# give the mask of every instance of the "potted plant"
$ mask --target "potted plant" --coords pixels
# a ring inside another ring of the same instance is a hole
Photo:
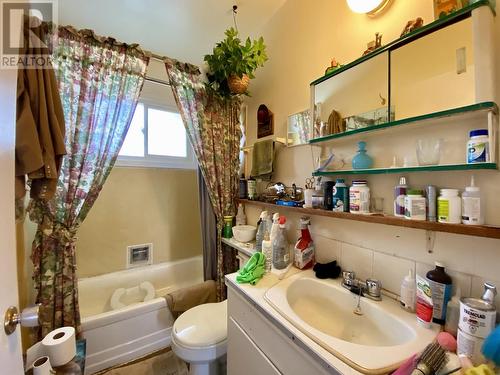
[[[263,66],[267,58],[263,37],[253,41],[247,38],[244,44],[238,36],[238,31],[232,27],[225,31],[225,39],[217,43],[210,55],[205,55],[204,60],[208,66],[207,78],[211,87],[217,91],[223,96],[227,97],[233,94],[247,94],[247,90],[250,79],[254,78],[254,73],[257,68]]]

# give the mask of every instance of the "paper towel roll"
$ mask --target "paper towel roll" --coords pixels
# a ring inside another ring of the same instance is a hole
[[[42,345],[46,354],[49,358],[52,366],[56,367],[64,365],[73,359],[76,354],[76,348],[75,329],[72,327],[63,327],[55,330],[46,335],[42,341]]]
[[[33,375],[51,375],[56,373],[52,369],[49,357],[45,356],[39,358],[34,361],[32,365],[33,369]]]

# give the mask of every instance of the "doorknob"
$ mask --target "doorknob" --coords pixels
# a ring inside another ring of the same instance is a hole
[[[18,310],[15,306],[10,306],[7,310],[5,314],[4,321],[4,330],[7,335],[11,334],[15,331],[18,324],[25,327],[35,327],[39,325],[39,310],[40,304],[39,304],[25,308],[19,315]]]

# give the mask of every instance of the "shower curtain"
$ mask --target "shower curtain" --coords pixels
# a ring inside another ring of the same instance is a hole
[[[219,300],[224,300],[226,293],[224,282],[224,274],[237,271],[237,261],[233,252],[223,252],[221,237],[224,216],[235,216],[235,201],[237,197],[239,180],[239,157],[241,133],[239,122],[240,107],[241,103],[239,99],[222,99],[215,93],[205,87],[200,71],[197,67],[171,59],[166,59],[166,68],[175,98],[204,179],[216,219],[217,227],[216,257],[217,263],[216,271],[217,295]]]
[[[53,64],[66,122],[66,144],[67,154],[63,158],[55,195],[51,200],[36,199],[31,201],[28,210],[31,220],[38,224],[32,250],[32,259],[34,266],[34,278],[37,300],[41,305],[40,313],[42,337],[52,330],[62,326],[74,326],[79,333],[80,323],[75,256],[75,247],[77,230],[96,200],[114,164],[130,124],[143,85],[148,58],[137,46],[118,43],[115,39],[99,37],[89,30],[76,30],[70,27],[60,27],[48,42],[53,44]]]

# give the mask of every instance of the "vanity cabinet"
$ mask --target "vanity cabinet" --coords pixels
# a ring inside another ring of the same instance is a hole
[[[228,360],[227,364],[228,374],[249,375],[258,375],[277,374],[296,375],[313,374],[317,375],[338,374],[335,369],[322,367],[312,354],[308,352],[294,336],[281,330],[277,325],[273,323],[272,318],[266,317],[256,306],[247,300],[228,283]]]

